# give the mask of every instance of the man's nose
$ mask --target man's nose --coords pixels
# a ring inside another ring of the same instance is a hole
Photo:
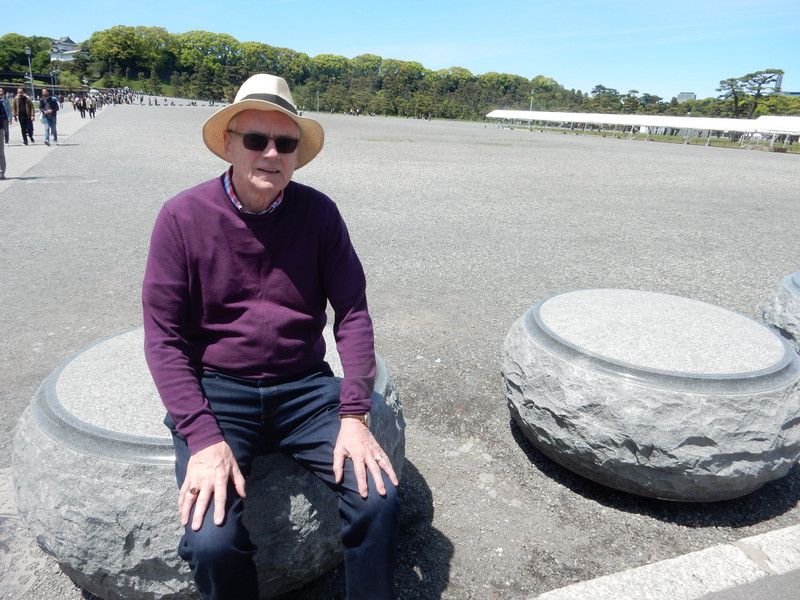
[[[275,139],[269,139],[266,147],[263,152],[264,155],[270,157],[274,157],[279,154],[277,150],[276,143]]]

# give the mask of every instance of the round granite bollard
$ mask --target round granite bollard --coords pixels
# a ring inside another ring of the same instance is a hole
[[[800,270],[784,278],[782,282],[775,288],[762,305],[762,320],[786,339],[796,352],[800,353]]]
[[[641,291],[601,289],[568,292],[547,298],[530,309],[510,329],[503,348],[503,377],[511,414],[534,446],[563,466],[587,478],[619,490],[655,498],[684,501],[716,501],[744,495],[787,473],[800,457],[800,358],[781,338],[757,322],[722,308],[680,297]]]
[[[171,437],[162,422],[165,413],[144,359],[142,328],[103,341],[67,359],[40,387],[31,406],[24,412],[15,435],[12,464],[18,510],[39,544],[77,584],[106,600],[177,600],[197,597],[190,572],[176,552],[182,532],[176,505],[177,493]],[[256,555],[262,598],[270,598],[307,583],[337,565],[342,559],[336,496],[320,481],[283,454],[257,458],[248,485],[245,520],[259,551]],[[370,427],[399,474],[404,458],[404,421],[395,383],[379,356]],[[341,375],[341,367],[329,327],[325,332],[329,350],[326,358],[336,374]]]

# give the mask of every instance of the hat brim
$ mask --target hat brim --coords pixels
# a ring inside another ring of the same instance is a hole
[[[206,146],[216,155],[226,161],[230,162],[225,152],[224,135],[231,120],[240,113],[247,110],[271,111],[283,113],[293,120],[298,125],[300,136],[297,152],[297,169],[307,164],[317,156],[324,144],[324,131],[321,125],[316,120],[306,117],[302,117],[269,101],[250,99],[234,103],[221,109],[207,119],[202,128],[203,139]]]

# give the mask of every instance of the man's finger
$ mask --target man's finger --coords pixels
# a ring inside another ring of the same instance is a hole
[[[374,461],[368,465],[369,470],[375,484],[376,489],[380,496],[386,496],[386,491],[381,471],[381,466],[378,461]],[[382,462],[387,459],[383,458]]]
[[[227,494],[227,485],[219,485],[215,491],[214,498],[214,523],[218,526],[224,523]]]
[[[194,514],[192,520],[192,529],[195,531],[199,531],[202,526],[205,515],[211,498],[211,494],[204,491],[201,491],[195,503]]]
[[[341,483],[343,479],[344,465],[344,461],[345,459],[344,454],[338,451],[337,447],[334,452],[333,471],[335,478],[336,484]]]
[[[394,470],[392,465],[389,459],[384,454],[381,460],[377,461],[379,466],[389,477],[391,481],[395,486],[399,486],[399,481]]]

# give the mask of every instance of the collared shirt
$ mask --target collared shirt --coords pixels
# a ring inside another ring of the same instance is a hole
[[[237,209],[244,214],[261,215],[272,213],[281,204],[283,197],[283,189],[279,194],[275,201],[265,210],[258,213],[254,213],[246,209],[237,198],[231,179],[233,169],[232,165],[225,173],[223,177],[223,186],[228,197]]]

